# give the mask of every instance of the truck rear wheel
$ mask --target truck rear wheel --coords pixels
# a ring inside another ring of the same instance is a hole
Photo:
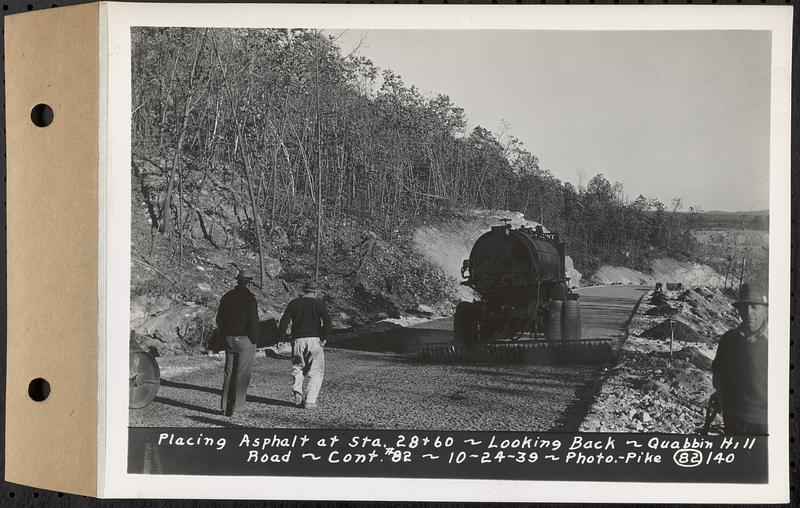
[[[578,300],[568,300],[564,302],[563,321],[563,340],[573,341],[581,339],[581,324],[580,309]]]
[[[457,342],[472,343],[478,342],[479,338],[479,327],[478,323],[479,317],[479,303],[463,302],[459,302],[456,308],[454,318],[454,337]]]
[[[553,341],[558,341],[562,339],[562,300],[553,300],[548,304],[547,339]]]
[[[478,324],[478,340],[483,343],[487,342],[491,342],[494,338],[495,333],[495,329],[494,322],[490,321],[480,321]]]

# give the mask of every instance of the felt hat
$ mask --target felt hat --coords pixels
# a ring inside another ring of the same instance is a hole
[[[735,305],[748,304],[755,304],[768,305],[768,291],[766,287],[760,284],[746,283],[741,286],[738,299]]]
[[[236,277],[236,280],[241,281],[252,281],[255,277],[254,273],[252,271],[245,269],[241,269],[238,273]]]
[[[309,281],[304,284],[303,290],[306,292],[318,291],[318,284],[314,281]]]

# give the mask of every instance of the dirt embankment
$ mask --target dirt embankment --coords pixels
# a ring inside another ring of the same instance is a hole
[[[667,258],[652,260],[649,273],[647,273],[629,268],[606,265],[602,265],[597,271],[588,278],[587,284],[592,285],[621,284],[653,285],[658,282],[664,282],[681,283],[688,287],[701,286],[709,286],[718,287],[724,284],[725,278],[709,266],[697,262],[683,261]]]
[[[732,300],[716,288],[699,287],[688,290],[647,293],[630,323],[630,336],[623,346],[618,362],[606,372],[606,379],[579,430],[587,432],[647,432],[692,433],[703,425],[706,403],[713,392],[711,366],[719,336],[738,323]]]

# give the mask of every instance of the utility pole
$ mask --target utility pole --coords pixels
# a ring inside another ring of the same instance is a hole
[[[743,249],[742,258],[742,262],[740,276],[739,292],[741,292],[741,288],[743,283],[745,267],[747,258],[745,253]]]
[[[317,190],[318,194],[317,205],[317,229],[316,252],[315,268],[314,277],[315,281],[319,281],[321,252],[322,230],[322,154],[321,146],[322,144],[320,114],[320,97],[319,74],[319,31],[315,29],[315,77],[316,99],[316,116],[317,138]]]

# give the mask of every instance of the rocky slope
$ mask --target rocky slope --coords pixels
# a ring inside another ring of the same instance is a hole
[[[240,189],[229,189],[224,181],[205,182],[204,191],[179,214],[185,223],[183,239],[174,234],[169,238],[157,230],[159,213],[154,206],[160,170],[149,161],[134,158],[132,180],[131,276],[131,300],[130,313],[131,339],[135,344],[157,356],[183,355],[202,352],[215,327],[214,319],[220,296],[233,286],[236,273],[244,267],[259,273],[259,259],[247,205],[224,197],[247,195]],[[372,231],[357,226],[354,221],[342,219],[339,224],[327,225],[322,240],[322,258],[320,267],[322,294],[332,312],[335,327],[344,328],[388,318],[427,315],[436,311],[447,312],[455,305],[451,299],[455,282],[416,250],[408,232],[397,231],[392,238],[382,238]],[[262,324],[279,317],[289,300],[297,296],[306,280],[313,278],[317,237],[313,218],[298,216],[288,223],[265,232],[264,246],[266,279],[252,288],[258,302]],[[198,182],[185,181],[184,185],[193,185]]]

